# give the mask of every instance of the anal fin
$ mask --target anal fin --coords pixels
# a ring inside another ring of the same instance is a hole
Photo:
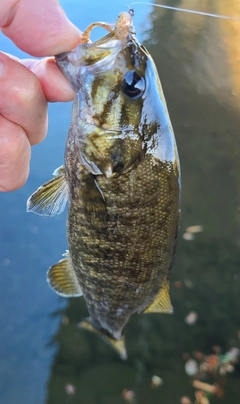
[[[144,313],[169,313],[169,314],[173,313],[173,308],[170,300],[169,291],[169,284],[167,281],[165,284],[160,290],[157,296],[153,302],[153,303],[144,310]]]
[[[50,286],[60,295],[66,297],[77,297],[82,295],[82,291],[75,273],[70,256],[68,254],[64,254],[66,257],[50,268],[47,274],[47,279]]]

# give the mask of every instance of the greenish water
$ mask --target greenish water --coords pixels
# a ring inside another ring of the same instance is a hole
[[[171,276],[171,293],[174,315],[143,315],[134,317],[127,326],[126,337],[129,360],[122,362],[115,352],[97,337],[75,327],[79,320],[88,314],[83,299],[66,300],[57,296],[48,287],[45,274],[49,266],[58,261],[66,248],[65,225],[66,213],[54,218],[46,218],[26,213],[26,199],[40,184],[49,179],[55,168],[62,164],[65,143],[71,112],[71,104],[57,104],[49,106],[49,135],[43,143],[33,148],[31,174],[27,184],[19,191],[1,195],[0,269],[1,273],[0,298],[0,402],[7,404],[56,404],[124,404],[122,393],[125,388],[135,391],[135,404],[179,404],[181,397],[187,395],[194,401],[194,391],[191,380],[184,370],[186,355],[198,351],[209,355],[217,345],[225,352],[234,347],[240,348],[239,332],[240,326],[240,146],[239,138],[240,118],[240,94],[239,43],[240,27],[231,22],[161,10],[145,6],[135,6],[135,20],[138,36],[145,44],[156,62],[176,136],[181,160],[183,188],[181,229],[177,253]],[[71,20],[82,29],[92,21],[114,21],[119,12],[128,9],[124,1],[103,2],[90,1],[88,5],[76,0],[63,0],[62,4]],[[211,397],[210,403],[236,404],[240,402],[240,367],[236,364],[234,373],[229,373],[223,381],[225,394],[223,398]],[[204,11],[215,12],[223,11],[217,6],[225,1],[204,1]],[[22,56],[1,34],[0,49]],[[193,225],[201,225],[204,229],[190,240],[186,228]],[[164,383],[156,389],[151,386],[152,375],[160,376]],[[191,311],[197,314],[196,322],[190,326],[184,319]],[[174,0],[171,5],[193,7],[193,2]],[[235,11],[229,7],[229,15]]]

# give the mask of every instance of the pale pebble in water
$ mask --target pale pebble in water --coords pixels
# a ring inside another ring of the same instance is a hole
[[[68,395],[74,395],[76,391],[76,387],[74,385],[70,384],[66,384],[65,386],[65,390]]]
[[[158,376],[157,375],[153,375],[152,378],[151,383],[151,387],[156,388],[162,385],[163,384],[163,380]]]
[[[204,229],[205,228],[201,225],[194,225],[190,226],[186,228],[186,232],[193,233],[198,233],[203,231]]]
[[[181,404],[193,404],[191,400],[190,401],[189,397],[185,396],[181,398],[180,403]]]
[[[193,359],[189,359],[185,364],[185,370],[188,375],[192,377],[193,376],[195,376],[198,372],[198,366],[197,362]]]
[[[183,233],[183,236],[182,236],[184,240],[189,241],[191,241],[195,239],[195,235],[194,234],[189,232],[187,232]]]
[[[184,320],[186,324],[190,325],[194,325],[196,322],[198,318],[198,314],[194,311],[191,311],[185,318]]]

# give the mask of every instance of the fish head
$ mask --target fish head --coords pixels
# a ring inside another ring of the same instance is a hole
[[[131,13],[121,13],[117,20],[115,27],[109,34],[95,42],[79,44],[73,51],[60,55],[56,59],[59,66],[70,82],[77,95],[74,102],[72,117],[72,132],[75,139],[76,150],[80,157],[80,162],[84,165],[94,174],[102,174],[107,178],[118,175],[127,171],[135,164],[141,160],[148,148],[157,147],[153,138],[158,132],[160,128],[165,127],[169,130],[169,119],[161,87],[153,60],[147,50],[136,39]]]

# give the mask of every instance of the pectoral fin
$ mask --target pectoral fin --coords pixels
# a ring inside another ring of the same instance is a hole
[[[82,295],[82,291],[75,273],[73,268],[71,259],[67,253],[65,258],[61,260],[50,268],[47,274],[47,279],[51,287],[60,295],[66,297],[77,297]]]
[[[80,189],[84,212],[87,217],[92,216],[99,219],[102,223],[106,222],[107,215],[106,204],[104,196],[102,191],[97,181],[92,174],[88,174],[83,180],[84,186]]]
[[[169,293],[169,285],[167,281],[163,288],[161,288],[156,298],[152,304],[146,309],[145,309],[144,313],[173,313],[173,308],[171,304]]]
[[[78,325],[80,328],[88,330],[97,334],[102,338],[116,350],[122,359],[126,360],[127,359],[127,355],[124,336],[122,336],[120,340],[115,340],[117,339],[112,338],[101,331],[96,329],[93,325],[92,325],[90,317],[86,319],[82,320]]]
[[[29,198],[27,202],[27,211],[36,213],[40,215],[53,216],[62,213],[66,205],[68,194],[67,185],[65,177],[64,165],[55,170],[53,174],[55,177],[38,188]]]

